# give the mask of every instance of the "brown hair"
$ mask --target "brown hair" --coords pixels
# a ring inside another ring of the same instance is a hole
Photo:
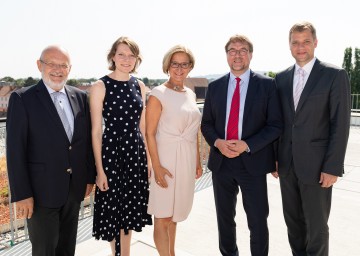
[[[185,53],[188,55],[190,64],[191,64],[190,68],[193,69],[195,64],[195,59],[193,54],[190,49],[182,45],[175,45],[175,46],[168,50],[166,54],[164,55],[162,68],[164,73],[167,74],[168,74],[169,69],[171,60],[173,55],[176,53]]]
[[[120,44],[124,44],[128,46],[133,54],[136,56],[136,62],[134,68],[131,72],[132,73],[136,72],[136,70],[141,63],[142,62],[142,58],[140,54],[140,51],[138,46],[134,41],[127,37],[120,37],[114,42],[107,56],[107,58],[109,65],[108,69],[112,71],[114,71],[116,68],[114,61],[112,60],[116,53],[117,48]]]
[[[289,32],[289,41],[291,40],[291,36],[293,32],[302,32],[306,30],[310,30],[310,31],[312,35],[314,40],[318,39],[317,38],[316,34],[316,30],[312,23],[306,21],[302,21],[304,22],[301,22],[294,24],[291,28]]]
[[[251,41],[246,36],[237,34],[233,36],[229,38],[229,39],[225,46],[225,52],[229,51],[228,50],[229,45],[232,43],[234,43],[238,42],[247,44],[249,47],[249,52],[252,53],[253,51],[253,45]]]

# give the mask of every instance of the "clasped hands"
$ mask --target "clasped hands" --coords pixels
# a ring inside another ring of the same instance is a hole
[[[229,158],[234,158],[245,152],[248,147],[247,143],[245,141],[241,140],[228,140],[218,139],[215,141],[215,145],[220,151],[223,155]]]

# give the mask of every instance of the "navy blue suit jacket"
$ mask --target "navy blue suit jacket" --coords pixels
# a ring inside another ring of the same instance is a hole
[[[252,175],[262,175],[271,172],[275,170],[275,161],[273,143],[281,134],[283,125],[281,109],[274,80],[268,77],[255,73],[251,71],[248,89],[245,102],[243,119],[242,138],[249,146],[251,153],[244,153],[239,156],[248,172]],[[211,171],[218,171],[225,156],[213,145],[217,138],[224,139],[225,135],[226,110],[227,94],[230,74],[228,74],[210,83],[207,92],[205,101],[201,126],[202,133],[211,148],[209,158],[208,166]]]
[[[35,205],[51,208],[56,208],[65,204],[68,196],[70,180],[73,184],[74,192],[79,202],[84,199],[86,184],[94,184],[96,172],[91,143],[90,119],[88,101],[86,93],[76,88],[69,86],[64,86],[74,115],[74,131],[72,141],[70,142],[51,98],[42,80],[38,84],[15,91],[10,98],[7,119],[7,162],[12,202],[19,201],[33,196]],[[72,178],[67,171],[72,168]]]

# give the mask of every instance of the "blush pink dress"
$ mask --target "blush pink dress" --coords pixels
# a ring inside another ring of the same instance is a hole
[[[197,136],[201,119],[201,114],[196,103],[196,94],[190,89],[185,86],[185,92],[178,92],[168,88],[164,84],[156,87],[152,90],[150,95],[157,98],[161,102],[162,110],[157,129],[156,140],[158,153],[161,165],[172,173],[173,178],[166,177],[168,188],[162,188],[156,184],[153,172],[151,175],[149,200],[148,207],[148,213],[153,215],[157,218],[163,218],[172,217],[172,221],[177,222],[185,220],[188,216],[192,207],[194,194],[197,157]]]

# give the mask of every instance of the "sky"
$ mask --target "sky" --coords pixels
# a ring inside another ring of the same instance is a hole
[[[41,52],[46,46],[56,44],[65,47],[71,54],[72,68],[69,78],[99,78],[108,73],[106,57],[109,50],[114,41],[121,36],[129,36],[139,45],[143,60],[138,70],[137,77],[154,79],[167,77],[162,71],[162,59],[167,50],[178,43],[189,47],[195,56],[195,66],[188,76],[193,77],[229,72],[224,47],[227,41],[234,34],[245,34],[254,44],[254,52],[250,67],[253,71],[278,72],[294,64],[288,45],[288,31],[294,23],[305,20],[312,22],[317,30],[318,44],[315,54],[319,60],[342,66],[345,47],[360,48],[360,26],[359,11],[356,2],[348,0],[304,0],[300,1],[278,0],[254,0],[250,1],[234,0],[118,0],[0,0],[0,77],[9,76],[15,78],[40,77],[36,64]]]

